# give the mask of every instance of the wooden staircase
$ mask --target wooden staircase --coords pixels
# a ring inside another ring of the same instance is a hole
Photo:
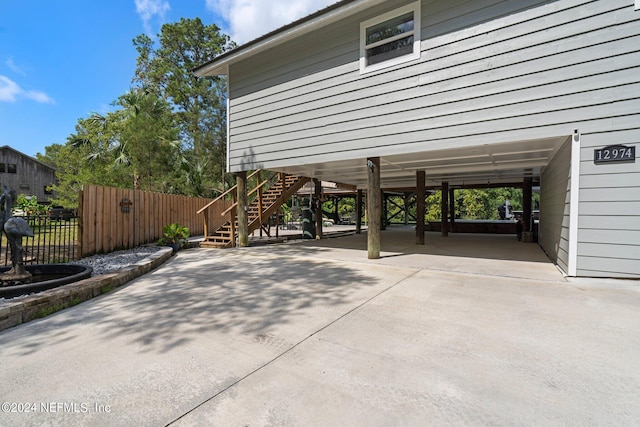
[[[269,235],[265,225],[273,214],[306,183],[310,181],[310,178],[292,175],[280,174],[273,174],[265,180],[261,180],[261,173],[265,172],[258,170],[248,176],[247,180],[256,177],[258,182],[257,186],[248,193],[249,204],[247,208],[248,224],[248,230],[249,234],[261,228]],[[197,212],[205,214],[204,239],[200,246],[211,248],[229,248],[235,245],[238,227],[237,218],[237,186],[235,186]],[[234,204],[222,211],[221,216],[225,219],[222,225],[217,227],[210,233],[207,210],[215,208],[216,203],[224,203],[225,197],[230,194],[234,197]]]

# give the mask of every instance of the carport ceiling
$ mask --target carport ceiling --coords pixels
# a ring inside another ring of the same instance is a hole
[[[521,184],[525,177],[539,178],[543,169],[562,145],[568,141],[568,137],[562,137],[475,146],[414,153],[393,154],[380,156],[381,168],[381,184],[384,189],[414,188],[416,184],[416,171],[424,170],[427,178],[427,187],[439,187],[444,180],[451,186],[465,187],[474,186]],[[283,168],[282,172],[306,176],[322,180],[354,185],[361,189],[366,189],[367,185],[366,158],[309,164]]]

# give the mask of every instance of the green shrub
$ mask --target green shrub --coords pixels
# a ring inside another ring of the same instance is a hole
[[[163,237],[159,239],[158,244],[163,245],[172,245],[177,244],[181,246],[185,245],[190,235],[189,232],[189,228],[181,225],[177,223],[173,223],[163,227]]]

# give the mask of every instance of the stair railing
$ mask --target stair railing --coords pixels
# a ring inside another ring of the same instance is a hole
[[[205,237],[209,235],[209,216],[208,212],[211,207],[218,202],[225,199],[230,194],[232,195],[233,203],[231,207],[222,212],[221,216],[223,217],[230,213],[228,221],[231,221],[232,236],[235,236],[235,212],[234,210],[237,206],[237,185],[234,185],[219,196],[207,204],[197,211],[198,214],[204,213],[204,235]],[[253,176],[261,174],[259,169],[250,174],[246,179],[251,179]],[[232,239],[234,244],[235,240],[236,239]]]
[[[252,196],[257,192],[260,200],[263,193],[261,191],[262,187],[270,183],[272,179],[277,173],[273,173],[269,178],[258,182],[258,184],[251,191],[247,193],[247,199],[252,201],[248,203],[255,201],[255,196],[252,200]],[[223,216],[232,210],[232,209],[237,207],[237,201],[234,201],[234,204],[228,208],[220,215],[224,215]],[[260,171],[256,171],[251,175],[253,176]],[[257,201],[261,204],[261,200]]]

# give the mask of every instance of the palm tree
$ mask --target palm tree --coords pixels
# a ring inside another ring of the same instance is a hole
[[[142,88],[134,88],[120,97],[116,103],[121,109],[105,114],[93,113],[84,123],[86,127],[85,131],[73,136],[69,141],[74,147],[90,145],[94,148],[87,160],[96,160],[105,156],[112,158],[114,166],[130,167],[132,171],[134,189],[141,189],[143,180],[147,179],[147,187],[151,187],[154,174],[158,175],[163,167],[167,167],[171,160],[175,160],[180,147],[180,141],[176,139],[177,132],[167,103],[152,92]]]

